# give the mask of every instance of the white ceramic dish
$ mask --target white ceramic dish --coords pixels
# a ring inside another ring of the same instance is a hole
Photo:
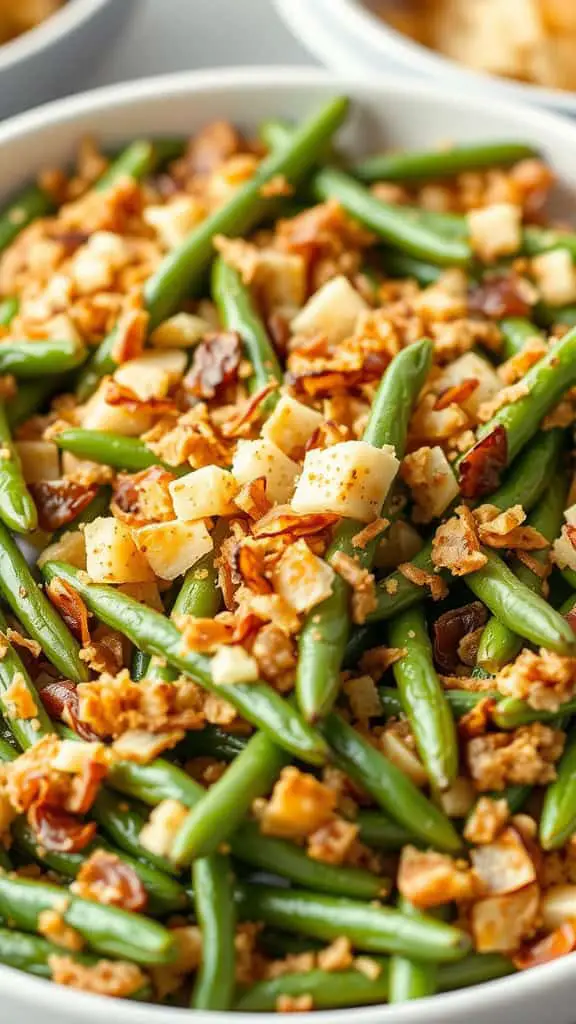
[[[429,84],[382,78],[372,85],[311,70],[269,68],[177,74],[102,89],[32,111],[0,126],[0,197],[9,195],[46,164],[66,164],[83,134],[94,134],[110,146],[137,136],[188,134],[210,119],[226,117],[250,130],[262,120],[274,116],[298,118],[332,94],[346,93],[355,101],[344,141],[358,155],[385,145],[408,148],[432,145],[441,139],[524,138],[537,142],[575,194],[576,190],[576,126],[551,115],[494,100],[484,101],[434,89]],[[546,1019],[557,1024],[574,1024],[575,955],[531,971],[483,986],[403,1006],[353,1009],[299,1015],[302,1024],[449,1024],[492,1024],[500,1019],[515,1024],[539,1024]],[[178,1024],[186,1019],[192,1024],[278,1024],[278,1016],[196,1012],[117,1002],[78,993],[0,966],[0,994],[2,1001],[2,1024],[27,1024],[37,1020],[47,1024],[106,1024],[112,1018],[116,1024]]]
[[[374,74],[393,70],[399,73],[430,77],[467,92],[485,95],[498,95],[509,100],[518,100],[576,116],[576,92],[561,91],[509,80],[475,71],[415,42],[393,28],[367,8],[362,0],[274,0],[279,12],[297,38],[331,70],[364,75],[371,78]]]
[[[0,119],[71,92],[85,81],[87,75],[105,55],[107,49],[135,8],[134,0],[68,0],[59,10],[36,27],[0,47]]]

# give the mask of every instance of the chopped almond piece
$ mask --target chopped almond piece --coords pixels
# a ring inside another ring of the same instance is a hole
[[[151,853],[160,857],[169,855],[173,839],[176,833],[189,813],[187,808],[176,800],[172,799],[165,799],[155,806],[152,810],[148,821],[141,831],[139,837],[140,844]]]
[[[487,558],[481,551],[474,518],[467,506],[459,506],[456,510],[457,515],[439,526],[433,538],[432,551],[432,561],[436,567],[448,569],[455,576],[462,576],[482,568],[487,563]]]

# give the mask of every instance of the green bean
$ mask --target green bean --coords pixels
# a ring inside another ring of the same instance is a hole
[[[24,665],[13,647],[7,640],[5,634],[7,622],[0,610],[0,639],[5,650],[0,660],[0,709],[19,745],[25,749],[37,742],[42,734],[53,732],[52,724]],[[18,715],[15,705],[5,699],[6,692],[17,679],[27,692],[36,709],[33,717],[23,718]],[[0,760],[3,760],[1,750]]]
[[[564,248],[569,251],[573,259],[576,259],[576,235],[572,232],[567,232],[535,226],[527,226],[523,232],[523,245],[522,250],[525,255],[534,256],[559,248]]]
[[[6,340],[0,346],[0,374],[11,374],[20,380],[61,373],[77,367],[83,362],[86,356],[86,348],[73,339],[47,339],[35,341],[25,340]]]
[[[559,713],[571,715],[576,714],[576,699],[569,700],[562,704],[554,711],[533,708],[524,700],[512,697],[505,697],[498,702],[491,715],[494,724],[501,729],[514,729],[522,725],[530,724],[534,722],[555,722]]]
[[[149,662],[149,658],[138,648],[134,648],[132,655],[130,674],[131,677],[134,682],[138,682],[145,678],[147,669]]]
[[[542,335],[538,328],[527,319],[519,317],[508,317],[500,320],[499,325],[502,336],[503,342],[501,353],[504,359],[508,359],[521,352],[527,342],[535,338],[540,340],[544,340]]]
[[[184,758],[203,756],[210,756],[218,760],[231,761],[244,750],[249,738],[238,734],[227,732],[218,726],[210,725],[205,725],[203,729],[188,732],[186,736],[175,749],[177,756]]]
[[[5,527],[0,523],[0,589],[6,602],[20,621],[31,638],[39,642],[45,655],[65,677],[77,682],[86,680],[88,676],[86,667],[79,657],[79,647],[62,620],[45,596],[33,577],[23,556]]]
[[[365,789],[386,813],[416,836],[436,848],[450,852],[461,849],[461,840],[447,817],[425,797],[409,778],[361,735],[336,714],[331,713],[322,725],[322,731],[331,747],[337,765],[358,784]]]
[[[348,108],[348,101],[342,96],[328,102],[315,114],[297,128],[288,144],[277,154],[273,153],[263,161],[249,180],[237,189],[231,199],[193,229],[183,243],[167,254],[157,270],[147,282],[144,292],[145,305],[150,315],[151,329],[176,311],[184,298],[199,289],[213,256],[213,240],[216,235],[242,235],[258,224],[274,207],[274,201],[262,194],[263,185],[281,174],[292,184],[297,184],[311,168],[327,142],[342,124]],[[93,391],[101,377],[115,369],[114,353],[115,335],[113,331],[101,344],[80,378],[78,394],[82,401]]]
[[[444,696],[455,718],[463,717],[476,707],[481,700],[488,698],[499,701],[502,695],[496,690],[482,690],[476,691],[451,689],[444,691]],[[404,713],[404,709],[398,689],[380,686],[378,690],[383,712],[388,717],[396,717]]]
[[[547,601],[519,580],[501,558],[494,551],[483,549],[488,562],[482,568],[466,576],[466,586],[483,602],[493,615],[513,632],[535,644],[563,654],[571,653],[576,646],[576,638],[572,629],[561,614],[549,605]]]
[[[298,703],[307,719],[313,721],[327,713],[333,704],[338,692],[342,662],[350,631],[350,623],[348,611],[350,588],[342,577],[336,574],[332,582],[332,593],[308,614],[301,629],[296,684]],[[429,371],[432,355],[432,344],[427,338],[403,349],[393,360],[383,376],[375,398],[363,440],[379,448],[387,444],[393,445],[399,460],[403,456],[411,411]],[[337,529],[326,556],[328,562],[338,552],[354,557],[363,568],[370,568],[375,552],[375,542],[361,548],[354,546],[354,538],[362,526],[353,520],[345,520]]]
[[[48,399],[61,388],[62,381],[56,377],[51,376],[19,383],[15,397],[11,399],[6,409],[7,419],[11,429],[13,429],[32,416],[40,411]]]
[[[242,341],[246,355],[252,365],[252,374],[248,381],[249,391],[254,392],[273,382],[283,384],[283,372],[264,324],[257,311],[249,291],[244,284],[238,271],[220,257],[214,261],[212,276],[212,294],[217,306],[223,326],[227,329],[238,333]],[[261,407],[265,413],[271,412],[278,399],[278,391],[270,394]]]
[[[455,779],[458,769],[458,749],[454,719],[441,684],[434,667],[432,647],[423,610],[418,606],[406,611],[392,620],[389,632],[390,646],[406,650],[406,654],[394,664],[393,669],[403,708],[409,720],[419,753],[433,788],[446,789]]]
[[[205,791],[202,786],[176,765],[159,758],[144,765],[128,760],[115,760],[111,766],[107,778],[108,783],[115,789],[124,794],[151,806],[155,806],[163,800],[172,799],[192,808],[204,797]]]
[[[17,848],[23,851],[32,859],[56,872],[64,878],[75,878],[89,855],[99,849],[113,853],[138,876],[147,893],[146,912],[152,915],[163,915],[176,912],[186,907],[188,901],[185,891],[176,880],[115,848],[99,835],[88,846],[78,853],[48,851],[41,845],[32,829],[28,826],[24,818],[19,818],[10,826]]]
[[[525,511],[530,511],[548,487],[555,471],[556,461],[563,439],[563,431],[553,430],[540,433],[515,462],[498,490],[489,497],[490,502],[502,511],[521,503]],[[413,583],[397,570],[377,583],[377,607],[368,617],[368,622],[375,622],[389,618],[425,599],[428,595],[427,589]],[[413,559],[411,564],[430,573],[436,571],[431,559],[432,545],[429,541]],[[445,572],[439,573],[447,582],[451,576]],[[365,631],[366,640],[369,645],[369,626]]]
[[[460,961],[449,964],[444,964],[439,967],[438,974],[439,987],[441,991],[450,991],[487,982],[513,974],[516,970],[511,960],[498,953],[472,953]]]
[[[359,828],[359,837],[362,842],[369,846],[385,850],[400,851],[405,844],[418,842],[412,830],[387,817],[379,811],[360,811],[355,821]]]
[[[53,974],[49,963],[50,957],[66,955],[76,962],[87,966],[94,965],[98,962],[97,956],[84,954],[72,953],[41,938],[20,932],[10,928],[0,928],[0,964],[21,970],[38,977],[50,979]]]
[[[113,842],[115,846],[136,859],[144,861],[164,874],[177,874],[173,866],[167,859],[152,853],[140,844],[140,834],[146,823],[146,816],[132,803],[101,786],[89,812],[91,816]]]
[[[393,956],[390,961],[389,968],[389,1004],[395,1004],[418,999],[434,995],[437,989],[437,966],[432,963],[428,963],[401,956]],[[422,915],[409,901],[401,897],[398,902],[398,908],[404,914],[417,920],[422,920]]]
[[[228,1010],[232,1005],[235,989],[235,926],[234,879],[227,856],[214,855],[208,858],[201,858],[195,861],[193,867],[193,883],[195,895],[195,908],[202,935],[202,962],[196,978],[190,1005],[195,1009],[214,1010]]]
[[[34,184],[19,195],[0,216],[0,253],[7,249],[23,229],[35,219],[48,215],[54,210],[53,202],[49,195]]]
[[[256,733],[218,781],[213,784],[184,820],[173,839],[170,854],[175,863],[184,866],[199,857],[205,857],[216,851],[220,846],[235,830],[249,811],[253,800],[268,793],[288,760],[285,753],[274,744],[265,733]]]
[[[539,828],[539,836],[541,844],[546,851],[560,848],[573,834],[576,829],[576,726],[572,726],[567,736],[565,749],[557,768],[556,780],[546,789]]]
[[[421,287],[426,287],[437,282],[442,272],[441,268],[432,264],[426,263],[409,255],[391,250],[386,250],[379,253],[379,262],[388,277],[395,278],[414,278]]]
[[[230,848],[234,857],[258,869],[278,875],[305,889],[362,900],[382,899],[390,889],[390,881],[360,868],[336,865],[315,860],[293,842],[263,835],[257,822],[246,821],[231,835]]]
[[[459,959],[465,955],[471,945],[468,937],[456,928],[423,916],[417,919],[390,908],[331,896],[323,896],[296,889],[285,890],[259,885],[246,885],[239,890],[241,916],[245,919],[263,922],[276,928],[330,941],[345,934],[354,947],[362,951],[413,956],[428,962],[437,963]]]
[[[79,932],[90,948],[101,954],[120,957],[141,964],[160,964],[170,962],[174,955],[172,935],[166,929],[156,922],[134,913],[74,896],[69,890],[41,882],[31,881],[13,876],[0,875],[0,914],[24,931],[38,931],[39,915],[46,910],[58,911],[66,923]]]
[[[19,300],[15,297],[11,296],[0,300],[0,327],[8,327],[18,311],[19,305]]]
[[[14,737],[10,731],[5,738],[3,735],[0,739],[0,761],[10,761],[14,760],[18,757],[19,751],[15,744]],[[4,726],[4,719],[0,720],[0,725]]]
[[[496,617],[492,617],[483,630],[477,655],[477,664],[489,671],[495,673],[504,665],[514,660],[522,646],[521,638]],[[550,545],[560,533],[567,496],[567,482],[565,474],[560,473],[529,517],[528,524],[541,533]],[[521,583],[538,595],[542,592],[542,578],[537,575],[526,565],[517,558],[510,563],[510,569]],[[545,570],[548,560],[550,547],[532,552],[532,556]]]
[[[479,441],[491,434],[498,428],[504,428],[506,435],[507,449],[507,464],[508,466],[538,430],[543,419],[547,413],[562,397],[565,392],[576,382],[576,329],[572,329],[563,337],[550,346],[549,351],[522,377],[522,383],[526,388],[526,393],[516,401],[511,402],[500,408],[490,420],[479,428],[476,436]],[[467,453],[459,462],[460,468],[471,453]]]
[[[534,147],[526,143],[497,141],[478,144],[467,144],[435,150],[379,154],[368,158],[353,167],[353,173],[363,181],[424,181],[455,176],[464,172],[509,165],[538,154]]]
[[[123,178],[128,177],[137,180],[141,180],[155,171],[158,166],[181,155],[184,150],[184,145],[180,140],[160,139],[153,142],[146,140],[135,140],[119,153],[96,183],[94,187],[96,191],[103,192],[113,187]]]
[[[222,604],[222,594],[218,585],[218,572],[214,564],[214,552],[209,552],[192,567],[186,574],[172,610],[172,618],[181,615],[190,615],[201,618],[212,618],[220,611]],[[218,526],[213,536],[218,544],[219,540]]]
[[[0,446],[2,450],[2,457],[0,463],[0,518],[11,530],[21,533],[30,531],[35,529],[37,525],[37,513],[35,504],[28,490],[22,473],[22,469],[17,450],[12,441],[10,430],[8,425],[4,403],[0,400]]]
[[[190,651],[183,650],[181,634],[174,624],[161,615],[108,586],[87,583],[82,574],[72,566],[52,561],[43,567],[43,573],[48,580],[60,576],[78,592],[92,612],[104,623],[119,630],[146,653],[166,658],[171,665],[189,675],[202,686],[233,704],[248,721],[268,732],[279,746],[312,763],[320,763],[328,756],[324,741],[279,694],[266,684],[258,682],[215,685],[212,679],[209,659]]]
[[[129,472],[138,472],[158,464],[178,476],[191,471],[189,466],[175,467],[163,462],[155,454],[146,444],[139,439],[105,431],[87,430],[80,428],[71,428],[61,432],[54,437],[55,442],[61,450],[67,451],[80,458],[107,465],[114,469]]]

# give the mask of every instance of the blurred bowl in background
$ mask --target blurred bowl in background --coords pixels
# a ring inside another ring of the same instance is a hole
[[[137,0],[68,0],[62,7],[35,27],[12,40],[0,46],[0,119],[44,102],[73,92],[85,82],[87,76],[106,55],[106,49],[117,36],[136,9]]]
[[[274,0],[278,12],[300,42],[329,68],[342,73],[356,74],[372,79],[374,75],[393,72],[437,79],[444,85],[457,88],[459,92],[521,101],[576,116],[576,92],[546,88],[473,70],[415,41],[393,27],[375,13],[364,0]]]

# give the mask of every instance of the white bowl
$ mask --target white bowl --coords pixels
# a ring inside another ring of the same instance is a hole
[[[107,48],[117,36],[127,19],[135,10],[135,0],[68,0],[58,11],[34,28],[11,41],[0,46],[0,119],[71,92],[85,80],[86,76],[106,55]]]
[[[375,73],[394,71],[440,79],[447,85],[469,93],[499,95],[508,100],[519,100],[576,116],[576,92],[558,90],[513,81],[494,75],[472,70],[414,41],[392,27],[371,11],[362,0],[274,0],[279,13],[299,40],[330,69],[340,72],[359,74],[372,78]]]
[[[109,87],[40,108],[0,126],[0,197],[14,192],[46,164],[67,164],[81,136],[93,133],[110,146],[134,137],[187,134],[213,118],[227,118],[251,131],[263,120],[274,116],[300,118],[334,93],[346,93],[355,101],[345,136],[346,146],[359,155],[385,145],[422,148],[447,138],[462,140],[503,137],[532,140],[542,148],[568,185],[576,190],[576,126],[548,114],[493,100],[480,100],[433,88],[429,84],[382,78],[373,84],[331,76],[315,70],[261,68],[177,74]],[[303,1024],[448,1024],[490,1024],[504,1019],[515,1024],[539,1024],[546,1019],[562,1024],[574,1022],[575,955],[531,971],[471,989],[396,1007],[376,1007],[303,1014],[297,1018]],[[196,1024],[278,1024],[278,1015],[194,1012],[115,1001],[75,992],[0,966],[0,994],[2,998],[2,1024],[26,1024],[37,1019],[44,1024],[107,1024],[112,1018],[116,1024],[177,1024],[186,1018]]]

